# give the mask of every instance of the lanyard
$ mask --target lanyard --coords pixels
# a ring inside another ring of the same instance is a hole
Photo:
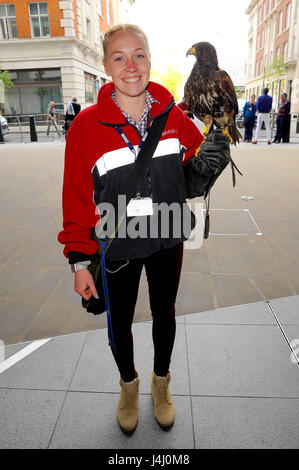
[[[116,127],[116,129],[117,131],[124,141],[129,149],[131,150],[135,157],[135,161],[137,160],[138,156],[139,153],[148,135],[148,131],[146,131],[141,139],[137,149],[137,154],[134,147],[123,131],[120,127]],[[150,125],[151,126],[153,121],[152,121]]]

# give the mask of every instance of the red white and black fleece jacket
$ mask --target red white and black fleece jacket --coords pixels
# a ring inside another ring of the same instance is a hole
[[[91,231],[99,221],[98,204],[102,202],[116,204],[118,194],[124,194],[126,185],[135,157],[115,128],[118,124],[136,149],[141,138],[136,128],[127,122],[122,112],[111,96],[111,92],[115,89],[113,81],[102,86],[99,92],[97,104],[89,107],[79,113],[69,129],[66,144],[63,189],[63,229],[58,236],[58,241],[65,245],[64,254],[71,263],[92,259],[98,248],[97,242],[90,238]],[[194,155],[202,140],[202,136],[194,123],[174,104],[171,109],[159,143],[152,159],[141,196],[151,196],[154,203],[178,204],[185,205],[185,189],[182,162]],[[108,258],[116,260],[145,257],[159,250],[173,246],[188,238],[183,236],[175,238],[170,233],[169,237],[124,239],[116,238],[111,245],[107,253]],[[173,101],[173,97],[167,89],[157,83],[149,82],[147,89],[158,102],[152,104],[149,121],[163,113]],[[142,216],[149,218],[153,216]]]

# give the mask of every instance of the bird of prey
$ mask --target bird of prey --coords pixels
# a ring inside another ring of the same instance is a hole
[[[230,138],[230,142],[235,145],[242,137],[235,125],[235,118],[238,113],[238,104],[235,89],[232,81],[229,75],[223,70],[219,69],[216,51],[213,45],[208,42],[200,42],[195,44],[187,51],[187,55],[195,55],[196,61],[184,88],[184,97],[183,101],[186,107],[200,120],[204,122],[205,126],[203,133],[207,136],[213,123],[225,133]]]

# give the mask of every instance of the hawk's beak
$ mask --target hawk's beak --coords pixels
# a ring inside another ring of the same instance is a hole
[[[192,46],[187,52],[186,54],[186,58],[188,55],[196,55],[196,52],[195,47]]]

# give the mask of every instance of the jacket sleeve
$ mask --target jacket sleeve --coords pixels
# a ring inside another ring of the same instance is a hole
[[[185,115],[179,108],[176,108],[178,113],[180,114],[180,124],[179,131],[180,145],[184,151],[184,155],[183,162],[184,163],[190,158],[195,155],[197,149],[199,148],[203,138],[202,134],[192,120]]]
[[[86,152],[88,152],[88,144],[84,130],[80,119],[75,119],[72,125],[68,132],[66,144],[64,173],[62,197],[63,221],[63,229],[58,235],[58,241],[65,245],[63,252],[66,257],[70,259],[70,263],[85,260],[92,259],[97,250],[98,246],[96,242],[90,239],[91,228],[94,228],[99,219],[93,199],[93,180],[91,171],[87,163]]]
[[[256,109],[259,113],[260,98],[261,97],[258,97],[256,105]]]

